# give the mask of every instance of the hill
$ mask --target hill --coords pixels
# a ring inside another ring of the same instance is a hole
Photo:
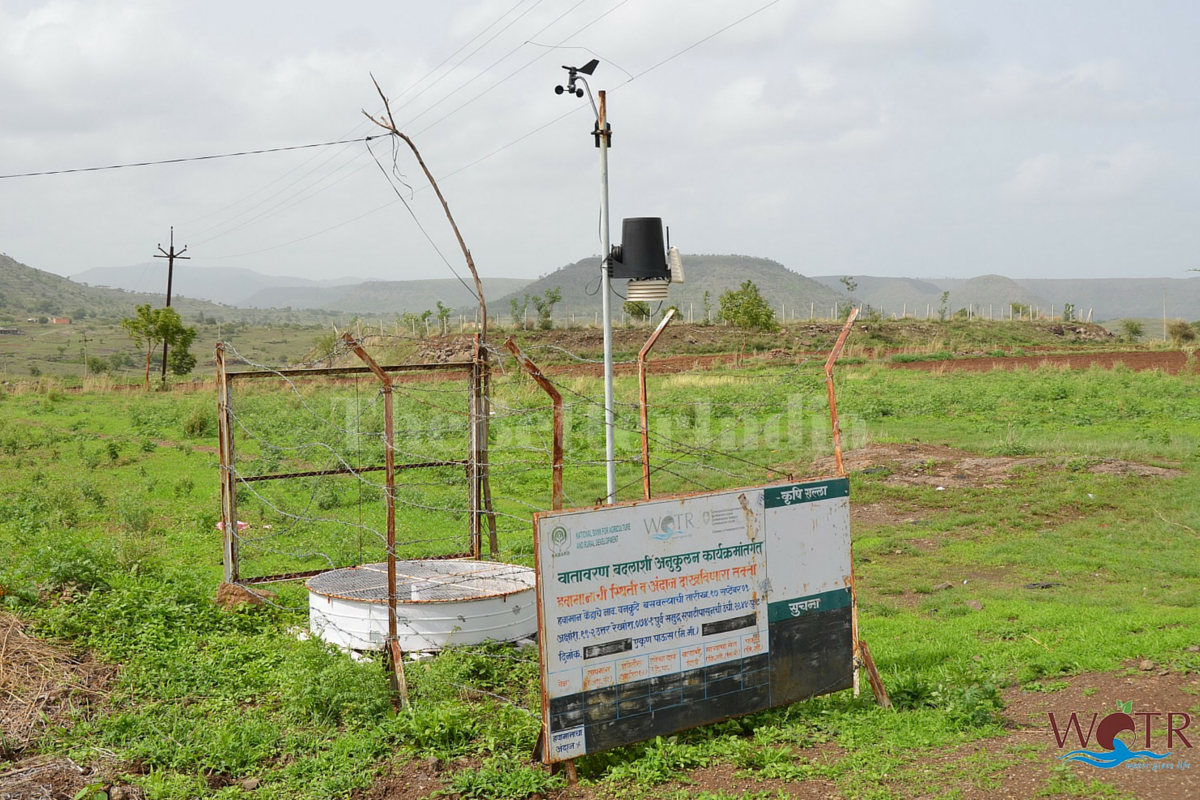
[[[472,313],[477,306],[474,295],[458,279],[439,279],[400,281],[369,281],[353,285],[321,288],[283,287],[261,290],[245,300],[245,305],[264,308],[319,308],[337,311],[370,314],[400,315],[405,312],[421,313],[425,310],[435,309],[438,301],[449,307]],[[525,279],[499,278],[482,278],[486,298],[490,300],[518,289],[529,282]],[[473,285],[467,276],[467,285]]]
[[[932,315],[937,314],[943,292],[949,292],[947,306],[951,313],[971,305],[997,317],[1014,302],[1036,307],[1048,314],[1052,308],[1059,314],[1066,303],[1073,303],[1077,314],[1085,317],[1091,310],[1093,321],[1127,318],[1162,318],[1165,299],[1167,316],[1173,318],[1200,319],[1200,278],[1170,278],[1012,279],[997,275],[987,275],[968,279],[922,279],[852,276],[858,287],[853,294],[856,300],[882,310],[888,315],[901,313],[906,309],[910,315],[924,316],[927,308]],[[841,276],[821,276],[813,279],[830,288],[842,289]]]
[[[176,266],[173,281],[173,295],[205,299],[221,304],[249,307],[273,307],[274,304],[263,305],[249,300],[261,293],[268,299],[270,290],[282,287],[301,287],[319,291],[325,287],[335,287],[363,283],[363,278],[345,277],[321,280],[266,275],[249,269],[214,267],[197,267],[185,261]],[[99,267],[89,269],[71,276],[71,280],[97,287],[119,288],[135,292],[165,291],[167,271],[165,258],[158,261],[122,267]],[[280,306],[296,304],[284,303]]]
[[[164,302],[164,294],[135,293],[117,289],[104,289],[78,284],[64,277],[25,265],[6,255],[0,255],[0,320],[11,322],[20,321],[32,316],[65,316],[75,318],[88,316],[117,318],[131,314],[137,304],[147,303],[158,306]],[[206,301],[180,297],[172,301],[182,315],[202,313],[230,318],[230,309]]]
[[[685,283],[671,286],[666,304],[680,308],[682,321],[687,321],[690,310],[693,320],[700,321],[704,315],[704,293],[708,291],[712,316],[716,314],[720,293],[737,287],[746,280],[753,281],[778,314],[784,306],[790,319],[793,314],[807,318],[813,303],[828,315],[836,302],[846,303],[845,296],[772,260],[738,255],[683,255]],[[557,287],[562,290],[562,301],[555,309],[555,318],[560,324],[572,315],[588,320],[596,320],[601,303],[597,293],[600,276],[600,258],[592,257],[565,266],[523,287],[519,290],[489,303],[489,310],[499,319],[508,322],[512,300],[522,301],[525,294],[540,295]],[[619,318],[626,282],[619,280],[613,282],[614,317]],[[532,318],[534,312],[531,305],[528,312]]]

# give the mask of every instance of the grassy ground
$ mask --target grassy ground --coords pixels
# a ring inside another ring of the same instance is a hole
[[[862,629],[898,708],[889,712],[843,693],[583,759],[578,765],[589,796],[706,796],[677,784],[715,769],[759,783],[762,798],[811,784],[855,798],[954,797],[1000,780],[1003,770],[1046,761],[1037,750],[1008,744],[978,756],[960,754],[1005,732],[1000,712],[1005,688],[1053,691],[1071,675],[1117,670],[1145,658],[1175,671],[1200,671],[1200,656],[1186,650],[1200,641],[1200,472],[1200,411],[1195,374],[1045,370],[955,375],[892,370],[869,363],[840,370],[838,398],[849,445],[947,446],[980,456],[1019,459],[1001,480],[945,485],[901,481],[885,466],[851,474],[852,504],[888,511],[854,525]],[[0,580],[4,604],[42,636],[92,651],[122,668],[102,706],[44,729],[35,741],[3,743],[9,757],[37,752],[112,763],[111,772],[153,797],[237,796],[241,779],[258,778],[262,797],[336,797],[367,790],[381,771],[400,775],[430,761],[437,766],[431,787],[473,797],[522,797],[559,790],[561,779],[527,762],[538,727],[537,654],[500,647],[456,651],[409,669],[413,710],[393,713],[383,670],[294,635],[306,622],[298,589],[282,588],[278,605],[221,611],[211,601],[220,576],[213,397],[189,394],[65,393],[43,385],[40,391],[0,394]],[[753,366],[654,378],[656,464],[681,459],[656,477],[656,492],[744,485],[769,478],[761,463],[798,471],[827,450],[823,378],[815,363]],[[539,431],[548,429],[545,396],[526,380],[499,381],[497,430],[521,431],[497,442],[496,495],[515,522],[502,528],[502,555],[528,562],[528,506],[548,507],[549,476]],[[567,492],[585,504],[604,492],[594,414],[598,380],[580,376],[561,381],[569,399]],[[631,499],[639,492],[634,410],[623,406],[620,482]],[[1056,772],[1050,794],[1095,796],[1091,777]],[[1095,470],[1113,458],[1171,468],[1167,476]],[[423,432],[410,446],[425,451],[438,445],[434,413],[411,412]],[[270,521],[270,511],[249,498],[246,507],[256,525]],[[301,410],[282,403],[262,410],[259,420]],[[356,501],[334,497],[329,509],[356,512]],[[623,379],[617,398],[629,403],[637,390]],[[708,445],[726,457],[690,451]],[[739,795],[704,788],[710,798]]]

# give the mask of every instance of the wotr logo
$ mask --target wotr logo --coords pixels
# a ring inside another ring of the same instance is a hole
[[[1161,738],[1164,722],[1167,751],[1173,751],[1177,742],[1190,749],[1192,745],[1183,732],[1191,725],[1191,716],[1186,712],[1132,711],[1132,702],[1118,702],[1119,711],[1100,718],[1100,714],[1093,714],[1086,734],[1077,713],[1071,713],[1063,725],[1052,711],[1048,714],[1051,727],[1059,748],[1066,749],[1075,739],[1080,748],[1059,756],[1058,760],[1080,762],[1102,769],[1111,769],[1136,759],[1162,760],[1171,757],[1172,752],[1155,752],[1150,749],[1156,722],[1159,726],[1157,733]],[[1144,731],[1144,749],[1132,750],[1117,736],[1126,732],[1134,732],[1134,741],[1141,739],[1139,728]],[[1188,766],[1182,762],[1178,764],[1160,765],[1154,769],[1174,767],[1187,770]],[[1087,749],[1093,738],[1102,751],[1092,751]],[[1130,768],[1146,765],[1131,763]],[[1142,719],[1140,727],[1135,717]]]

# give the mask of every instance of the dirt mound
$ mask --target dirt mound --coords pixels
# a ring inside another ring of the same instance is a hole
[[[261,605],[276,598],[275,593],[259,588],[251,589],[241,585],[222,582],[219,586],[215,598],[215,604],[227,610],[232,610],[242,605]]]
[[[1046,459],[1034,457],[977,456],[949,447],[917,443],[913,444],[874,444],[844,453],[843,460],[847,471],[881,475],[885,483],[894,485],[942,487],[947,490],[957,487],[988,488],[999,487],[1019,469],[1030,469],[1054,464]],[[1103,459],[1086,468],[1091,473],[1143,477],[1170,477],[1180,474],[1176,470],[1114,459]],[[807,470],[808,475],[830,475],[836,472],[836,460],[831,456],[814,461]]]
[[[15,759],[49,727],[69,727],[73,719],[104,699],[109,685],[116,672],[115,667],[97,662],[89,653],[81,653],[29,636],[20,620],[8,615],[0,615],[0,732],[0,759]]]
[[[0,771],[0,800],[71,800],[76,797],[86,788],[103,789],[110,800],[141,800],[145,795],[140,788],[123,784],[115,777],[116,763],[104,762],[84,768],[69,759],[42,756],[26,759]]]
[[[875,444],[843,453],[846,471],[883,475],[885,482],[896,485],[919,486],[940,486],[946,488],[969,486],[978,488],[999,486],[1010,477],[1015,469],[1022,467],[1033,467],[1045,463],[1044,459],[1027,457],[979,457],[946,446],[919,444]],[[814,461],[808,471],[814,474],[834,474],[836,470],[835,459],[831,456]]]

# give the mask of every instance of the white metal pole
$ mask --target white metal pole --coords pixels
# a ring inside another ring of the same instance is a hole
[[[612,321],[610,309],[610,296],[611,290],[608,266],[608,260],[611,248],[610,240],[608,160],[608,140],[606,118],[606,91],[598,91],[598,126],[600,146],[601,218],[601,291],[602,297],[605,412],[607,504],[615,503],[616,480],[615,469],[614,408],[612,338]]]

